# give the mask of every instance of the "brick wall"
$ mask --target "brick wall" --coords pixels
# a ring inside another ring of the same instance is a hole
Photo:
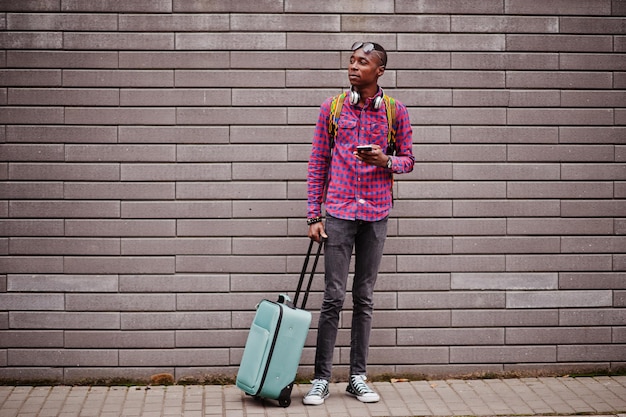
[[[78,380],[145,377],[158,372],[172,372],[179,379],[235,374],[256,302],[294,288],[307,244],[305,223],[306,167],[313,129],[322,100],[346,87],[347,48],[356,40],[378,41],[389,50],[389,66],[381,82],[387,93],[408,105],[414,129],[416,168],[412,174],[397,177],[390,231],[377,290],[369,374],[452,375],[543,371],[551,373],[622,369],[626,361],[626,29],[625,0],[325,1],[283,0],[244,1],[172,0],[138,1],[95,0],[0,0],[0,267],[0,380]],[[336,356],[338,377],[347,369],[351,311],[344,311]],[[316,329],[312,330],[302,359],[302,375],[311,374]],[[321,303],[321,278],[317,280],[308,306],[315,311]]]

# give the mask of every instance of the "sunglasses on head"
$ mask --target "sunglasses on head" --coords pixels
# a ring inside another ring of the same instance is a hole
[[[370,42],[355,42],[352,46],[350,50],[355,51],[361,48],[363,48],[363,52],[367,54],[368,54],[374,50],[375,48],[374,44]]]

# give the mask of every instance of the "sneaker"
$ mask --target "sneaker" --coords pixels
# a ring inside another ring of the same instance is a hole
[[[380,399],[379,395],[366,384],[367,378],[363,375],[351,375],[349,383],[346,389],[347,394],[351,395],[355,397],[360,401],[365,403],[369,403],[378,402]]]
[[[320,405],[324,403],[325,399],[329,397],[329,390],[328,381],[321,379],[315,379],[311,381],[313,385],[311,389],[303,399],[303,403],[306,405]]]

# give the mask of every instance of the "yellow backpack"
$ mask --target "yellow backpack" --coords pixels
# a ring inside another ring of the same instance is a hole
[[[395,99],[384,94],[383,98],[385,105],[388,125],[387,146],[387,155],[395,155],[396,151],[396,104]],[[330,109],[328,124],[328,132],[330,139],[330,143],[331,155],[336,137],[338,132],[338,123],[347,93],[344,92],[332,98]]]
[[[383,98],[385,105],[388,126],[387,145],[386,155],[396,156],[396,102],[393,98],[383,94]],[[338,131],[338,123],[343,105],[347,95],[345,91],[337,96],[334,96],[331,102],[328,124],[328,132],[330,139],[330,156],[332,159],[333,150],[335,141]],[[394,201],[393,190],[394,177],[391,173],[391,184],[392,206]],[[326,190],[325,188],[324,195],[324,199],[325,201]],[[326,187],[328,184],[328,180],[327,178]]]

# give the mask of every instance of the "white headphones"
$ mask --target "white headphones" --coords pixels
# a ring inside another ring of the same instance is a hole
[[[355,105],[359,103],[360,99],[360,95],[358,91],[354,90],[354,89],[353,85],[352,87],[351,85],[349,95],[349,100],[350,104],[354,106]],[[381,95],[379,96],[374,98],[374,100],[373,105],[374,109],[379,109],[381,107],[383,100],[384,95],[384,91],[381,87]]]

